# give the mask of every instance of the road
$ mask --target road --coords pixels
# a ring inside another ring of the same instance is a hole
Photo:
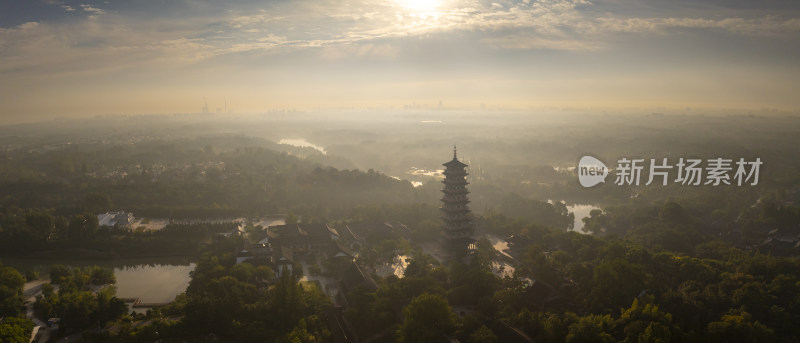
[[[34,304],[36,295],[41,294],[42,289],[42,285],[49,282],[49,280],[36,280],[24,284],[23,291],[26,307],[26,317],[30,319],[34,322],[35,326],[31,334],[30,342],[34,342],[33,341],[39,331],[42,329],[43,333],[40,339],[41,342],[45,342],[49,340],[50,336],[50,332],[47,328],[47,323],[34,316],[33,309],[33,304]]]
[[[315,257],[317,265],[322,269],[320,274],[316,275],[311,275],[309,267],[311,266],[305,261],[301,262],[303,269],[303,275],[299,281],[319,281],[323,291],[331,300],[335,305],[336,303],[335,299],[338,292],[338,283],[335,278],[324,276],[327,272],[321,260],[320,256],[316,255]]]

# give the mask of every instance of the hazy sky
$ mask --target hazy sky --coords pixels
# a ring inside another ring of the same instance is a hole
[[[123,113],[199,112],[206,100],[211,111],[225,107],[238,112],[290,108],[395,106],[416,103],[435,104],[441,100],[446,107],[490,105],[514,107],[553,106],[773,108],[800,111],[800,1],[701,1],[608,0],[596,1],[434,1],[304,1],[138,0],[134,1],[4,0],[0,4],[0,115],[4,119]]]

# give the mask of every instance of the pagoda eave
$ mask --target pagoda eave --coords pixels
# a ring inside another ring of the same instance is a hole
[[[451,180],[445,179],[441,181],[441,182],[446,185],[462,185],[466,186],[466,185],[470,184],[470,183],[464,180]]]
[[[442,172],[445,177],[441,182],[445,186],[440,190],[443,194],[441,200],[443,204],[440,208],[442,224],[441,231],[442,236],[448,241],[447,245],[452,246],[456,245],[462,240],[469,239],[474,229],[470,215],[467,185],[469,184],[466,179],[468,174],[465,169],[468,165],[458,160],[454,146],[454,151],[453,160],[443,164],[447,168]]]

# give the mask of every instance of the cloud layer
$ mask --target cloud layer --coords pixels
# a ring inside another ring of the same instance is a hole
[[[740,6],[710,2],[657,7],[643,0],[624,10],[616,2],[564,1],[469,1],[442,0],[421,5],[410,1],[358,1],[345,5],[340,1],[248,2],[181,1],[166,3],[145,0],[130,3],[46,1],[13,17],[32,19],[17,23],[9,16],[0,21],[0,75],[4,80],[2,101],[14,105],[0,111],[22,111],[26,100],[45,95],[67,98],[76,89],[113,89],[119,94],[148,87],[147,77],[160,78],[154,86],[169,85],[179,94],[203,94],[196,81],[197,72],[221,81],[222,87],[205,87],[215,92],[246,80],[268,92],[278,87],[276,79],[292,88],[306,88],[324,93],[321,84],[350,79],[352,89],[370,88],[370,82],[394,83],[393,92],[404,83],[454,84],[465,78],[496,81],[500,90],[508,83],[532,85],[545,78],[559,84],[573,82],[583,92],[591,80],[607,78],[609,83],[685,73],[691,81],[709,70],[703,66],[728,65],[733,73],[748,73],[764,85],[764,78],[784,74],[778,85],[798,76],[800,19],[796,10]],[[524,104],[524,95],[486,89],[486,98]],[[620,64],[631,56],[654,59],[653,65],[643,62]],[[775,106],[798,109],[798,100],[782,99]],[[416,93],[400,91],[395,102],[407,100]],[[251,81],[251,75],[270,75],[262,83]],[[746,103],[755,106],[761,99],[753,94]],[[771,95],[761,105],[768,106],[777,100]],[[614,101],[624,102],[625,94],[617,94]],[[680,103],[679,95],[663,102]],[[16,10],[0,4],[0,12]],[[586,95],[583,102],[590,103],[593,96]],[[525,74],[542,71],[536,78]],[[531,98],[531,106],[542,99]],[[381,101],[393,98],[386,94]]]

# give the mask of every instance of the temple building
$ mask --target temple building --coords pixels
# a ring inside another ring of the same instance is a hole
[[[441,210],[443,222],[442,233],[443,242],[446,249],[452,252],[459,250],[466,249],[467,245],[472,242],[473,226],[470,215],[467,185],[466,176],[468,175],[465,169],[468,165],[458,160],[455,146],[452,160],[443,164],[446,168],[443,173],[445,177],[442,183],[444,184]]]

